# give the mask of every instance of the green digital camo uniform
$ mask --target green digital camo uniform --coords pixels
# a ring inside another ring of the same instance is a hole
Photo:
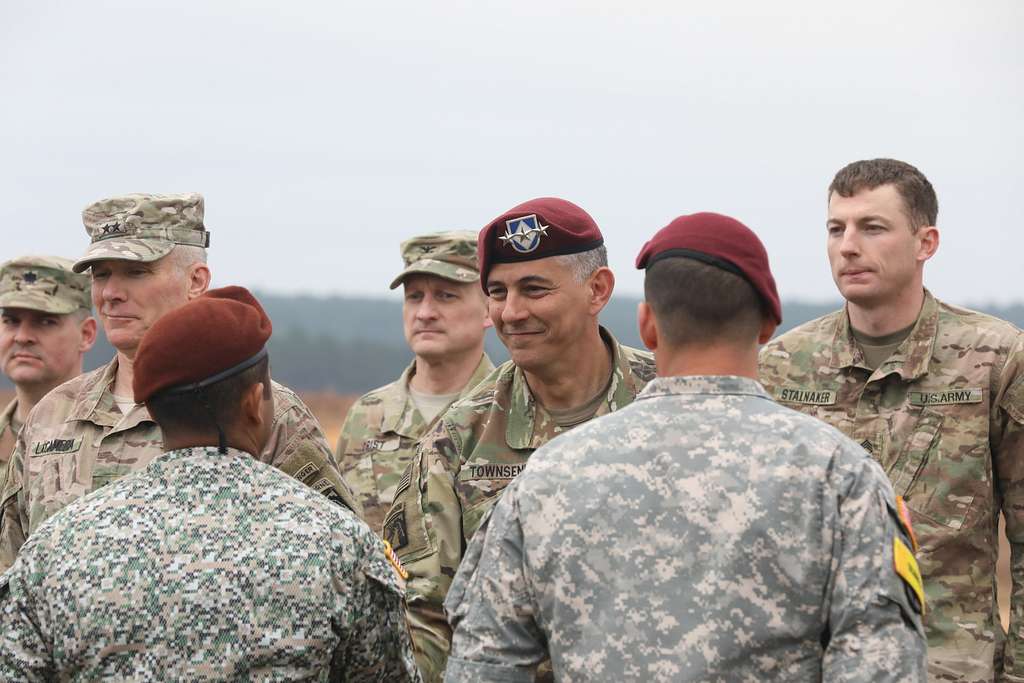
[[[337,444],[336,454],[344,476],[359,498],[363,508],[363,518],[376,533],[380,534],[384,518],[391,505],[398,482],[413,457],[416,443],[436,421],[426,422],[408,394],[409,381],[415,372],[415,359],[398,380],[368,393],[360,398],[349,410]],[[409,275],[428,275],[459,283],[471,283],[479,281],[477,266],[477,235],[468,231],[447,231],[416,236],[404,241],[400,248],[404,269],[391,283],[390,288],[395,290]],[[486,377],[494,367],[485,354],[462,391],[463,395]]]
[[[214,446],[167,451],[142,470],[74,503],[46,521],[27,542],[14,567],[0,578],[0,627],[5,644],[0,650],[0,680],[25,682],[114,680],[129,681],[419,681],[402,613],[402,584],[384,554],[382,544],[352,513],[245,453],[232,449],[221,455]]]
[[[840,681],[869,683],[925,681],[925,644],[920,617],[893,565],[896,552],[911,555],[912,541],[899,522],[892,490],[880,469],[861,448],[832,428],[779,405],[751,378],[720,376],[655,378],[629,407],[582,426],[536,452],[522,474],[508,488],[481,533],[472,540],[445,603],[455,628],[446,681],[533,681],[532,669],[549,654],[558,681]]]
[[[143,468],[162,451],[162,433],[144,405],[136,405],[124,416],[116,406],[111,388],[118,367],[115,361],[67,382],[45,396],[33,410],[21,431],[8,471],[9,480],[0,512],[0,569],[11,566],[24,540],[46,519],[73,501],[133,471]],[[354,509],[359,509],[353,493],[345,487],[332,454],[317,420],[294,392],[272,381],[275,407],[271,436],[259,460],[294,473],[292,464],[299,460],[320,462],[326,471],[318,475],[329,478],[331,485],[314,486]],[[307,454],[309,448],[316,452],[311,459]]]
[[[798,327],[768,344],[760,354],[760,379],[778,401],[829,422],[869,450],[887,473],[897,494],[906,497],[920,545],[919,559],[928,599],[925,618],[929,647],[929,676],[936,681],[992,682],[1003,662],[1011,680],[1024,680],[1024,644],[1021,612],[1024,595],[1024,335],[1011,324],[989,316],[944,304],[926,292],[923,308],[909,337],[875,372],[867,368],[843,310]],[[1003,510],[1012,549],[1013,605],[1005,659],[996,596],[997,517]]]
[[[72,272],[73,261],[53,256],[23,256],[6,262],[0,268],[0,309],[26,309],[57,315],[64,315],[80,311],[89,312],[91,308],[91,282],[89,276]],[[0,492],[6,481],[7,464],[14,449],[15,441],[20,424],[14,423],[17,404],[15,399],[0,415]]]
[[[417,441],[435,424],[436,419],[428,425],[409,396],[408,383],[415,370],[415,360],[398,380],[365,394],[349,410],[339,438],[336,453],[343,477],[358,497],[363,510],[363,518],[375,533],[381,534],[384,518],[391,505],[399,480],[414,456]],[[494,366],[485,354],[463,390],[462,397],[488,376]]]
[[[533,451],[563,431],[531,395],[523,372],[510,360],[497,368],[467,397],[455,403],[423,439],[417,455],[403,477],[384,525],[385,539],[392,544],[409,573],[407,600],[414,647],[425,681],[441,679],[452,635],[443,611],[443,601],[463,555],[465,544],[509,482],[521,471]],[[613,353],[613,374],[606,401],[598,408],[597,416],[615,411],[630,403],[656,371],[650,353],[619,345],[604,327],[600,334]]]

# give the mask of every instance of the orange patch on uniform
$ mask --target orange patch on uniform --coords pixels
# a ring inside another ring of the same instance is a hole
[[[919,551],[919,544],[916,538],[912,525],[909,510],[902,496],[896,496],[896,502],[899,519],[904,529],[907,533],[911,541],[912,547],[915,553]]]
[[[386,540],[382,540],[385,555],[388,560],[400,578],[404,580],[408,580],[408,572],[404,567],[396,554],[392,548],[391,544]]]

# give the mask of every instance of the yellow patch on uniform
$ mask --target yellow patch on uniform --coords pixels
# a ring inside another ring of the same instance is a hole
[[[925,613],[925,601],[922,578],[915,558],[911,550],[898,538],[893,538],[894,566],[896,572],[917,597],[922,613]]]
[[[386,540],[381,540],[384,547],[385,555],[397,574],[404,580],[408,580],[408,571],[405,569],[400,560],[392,548],[391,544]]]
[[[919,544],[912,526],[909,510],[903,497],[901,496],[896,496],[896,502],[899,519],[904,529],[907,533],[911,541],[912,548],[915,553],[919,551]]]

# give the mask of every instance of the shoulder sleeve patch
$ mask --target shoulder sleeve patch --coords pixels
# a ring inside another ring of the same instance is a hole
[[[920,613],[925,613],[925,599],[923,587],[923,581],[913,552],[898,537],[894,537],[893,546],[894,568],[907,587],[912,606]]]
[[[409,574],[392,548],[391,544],[386,540],[382,540],[385,555],[395,572],[403,581],[408,579]]]
[[[896,501],[897,517],[900,524],[904,531],[910,539],[912,548],[915,553],[918,552],[920,547],[913,529],[909,510],[903,496],[896,496]]]

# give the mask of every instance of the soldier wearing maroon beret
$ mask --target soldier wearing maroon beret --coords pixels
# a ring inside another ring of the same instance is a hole
[[[143,336],[134,362],[133,395],[145,403],[162,430],[165,451],[144,468],[63,509],[40,526],[0,584],[0,626],[7,645],[0,649],[0,680],[235,680],[270,677],[276,680],[419,681],[404,620],[401,567],[378,538],[353,513],[257,458],[271,436],[275,410],[266,345],[273,328],[259,302],[243,287],[213,289],[160,318]]]
[[[897,567],[913,568],[912,537],[900,524],[885,474],[858,445],[823,423],[776,404],[756,380],[758,344],[768,340],[781,317],[778,297],[763,245],[747,227],[725,215],[702,213],[677,218],[655,235],[637,257],[637,267],[645,269],[645,301],[638,310],[641,339],[654,352],[658,373],[631,405],[565,434],[532,454],[530,465],[508,488],[488,521],[487,533],[474,536],[444,605],[455,631],[445,681],[530,681],[533,669],[549,656],[557,680],[650,681],[924,681],[924,646],[920,617]]]
[[[600,230],[593,218],[579,206],[560,198],[541,198],[525,202],[499,215],[481,230],[478,240],[480,282],[488,297],[490,319],[512,359],[494,370],[471,394],[453,404],[421,440],[417,454],[398,487],[393,505],[384,521],[384,534],[409,570],[408,601],[415,653],[426,680],[439,681],[444,669],[451,634],[441,606],[466,544],[507,485],[522,471],[531,453],[554,437],[598,416],[618,410],[630,402],[654,374],[651,355],[619,344],[597,320],[615,285]]]

